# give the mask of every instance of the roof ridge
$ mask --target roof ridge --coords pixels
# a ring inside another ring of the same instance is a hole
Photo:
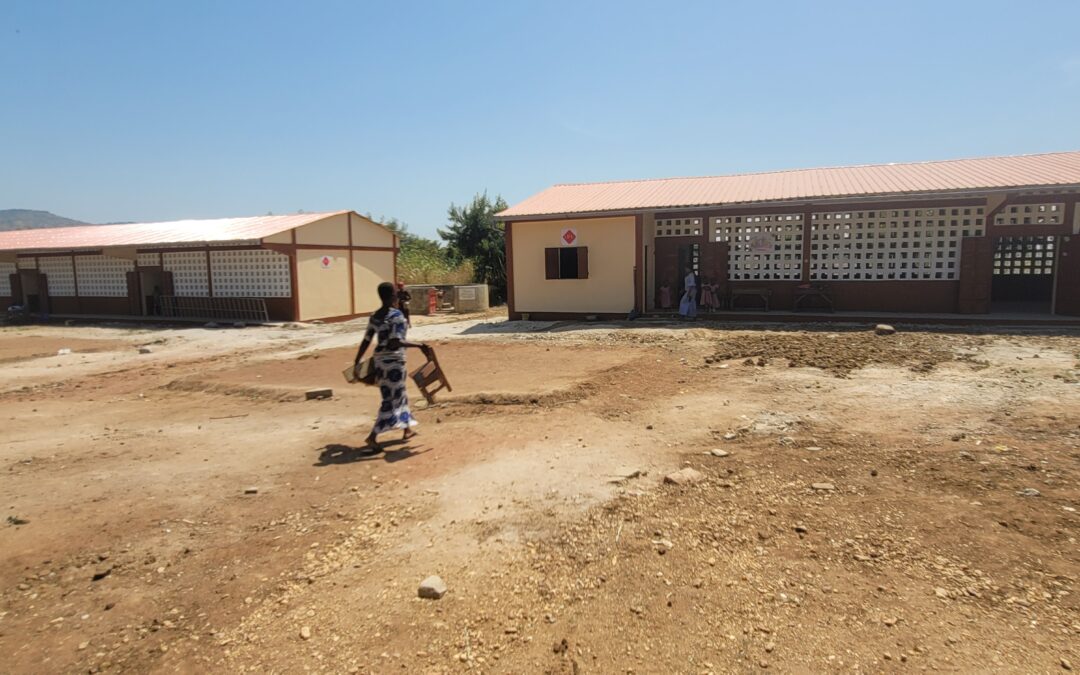
[[[145,226],[150,225],[164,225],[185,222],[201,222],[231,220],[246,220],[266,218],[277,218],[307,216],[314,216],[327,217],[351,212],[347,210],[310,212],[287,214],[277,214],[257,216],[227,216],[207,218],[185,218],[170,220],[138,222],[105,223],[101,224],[85,223],[78,225],[44,228],[29,228],[0,231],[0,234],[27,232],[57,232],[68,230],[91,228],[97,231],[104,228]]]
[[[572,187],[634,183],[644,183],[669,181],[729,178],[828,170],[853,169],[862,169],[876,167],[925,165],[984,160],[991,160],[1080,154],[1080,150],[1071,150],[1039,153],[1028,153],[1008,155],[970,157],[938,160],[928,160],[908,162],[873,163],[811,167],[751,172],[690,176],[674,176],[659,178],[633,179],[568,183],[556,183],[550,187]]]

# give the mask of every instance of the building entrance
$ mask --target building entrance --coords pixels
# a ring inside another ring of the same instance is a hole
[[[998,312],[1050,313],[1052,309],[1058,238],[1052,235],[1034,236],[998,237],[994,239],[993,273],[991,293],[992,311]]]

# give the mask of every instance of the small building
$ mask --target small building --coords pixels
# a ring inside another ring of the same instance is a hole
[[[985,314],[992,311],[1080,315],[1080,151],[1049,154],[785,171],[710,177],[555,185],[498,214],[506,229],[510,317],[562,318],[586,315],[625,316],[629,311],[660,312],[676,310],[688,265],[715,290],[719,310],[830,308],[866,312]]]
[[[382,281],[395,281],[398,238],[390,229],[352,211],[287,215],[70,227],[0,232],[0,305],[22,304],[31,312],[59,316],[155,316],[164,318],[236,321],[343,320],[369,314],[380,306],[375,287]]]

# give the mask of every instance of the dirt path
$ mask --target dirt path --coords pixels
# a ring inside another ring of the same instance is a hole
[[[1,386],[0,501],[8,520],[0,526],[0,654],[11,672],[605,672],[890,671],[915,667],[962,672],[1057,672],[1080,665],[1080,614],[1076,600],[1080,449],[1080,338],[1073,335],[910,333],[886,336],[835,329],[769,332],[681,327],[513,326],[483,319],[418,327],[413,337],[434,342],[456,388],[434,408],[416,404],[422,436],[374,457],[357,449],[375,405],[374,392],[339,382],[357,326],[225,330],[26,329],[0,334]],[[430,574],[442,575],[451,591],[438,602],[416,598],[417,583]],[[104,342],[102,351],[58,357],[52,347],[74,339]],[[662,485],[660,477],[685,465],[704,474],[693,486]],[[314,386],[334,386],[332,401],[303,401],[302,392]]]

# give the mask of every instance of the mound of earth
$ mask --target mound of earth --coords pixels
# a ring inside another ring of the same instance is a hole
[[[883,336],[870,332],[824,332],[802,331],[780,332],[776,331],[745,335],[720,343],[705,363],[712,363],[737,359],[751,359],[753,365],[763,366],[772,361],[786,361],[790,367],[815,367],[843,377],[858,369],[871,365],[903,366],[918,372],[927,372],[940,363],[958,360],[969,360],[968,350],[983,343],[980,337],[952,334],[945,335],[930,333],[901,333]]]

